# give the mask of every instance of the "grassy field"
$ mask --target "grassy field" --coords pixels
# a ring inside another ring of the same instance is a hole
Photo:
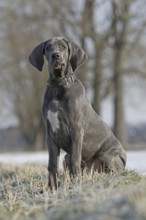
[[[70,220],[74,219],[81,220],[116,220],[120,219],[127,220],[142,220],[146,219],[146,177],[136,174],[138,173],[125,171],[119,174],[101,174],[95,173],[94,176],[85,174],[81,177],[77,179],[72,183],[69,178],[68,174],[61,173],[58,179],[60,183],[60,187],[58,191],[53,193],[49,192],[47,185],[47,180],[48,174],[46,168],[38,165],[29,165],[17,166],[0,164],[0,220],[25,220],[23,219],[32,220],[49,220],[53,219],[58,220]]]

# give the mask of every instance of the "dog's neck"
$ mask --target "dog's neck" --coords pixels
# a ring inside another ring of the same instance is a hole
[[[66,76],[62,79],[61,80],[54,83],[54,81],[52,84],[52,82],[49,78],[47,82],[49,86],[53,87],[60,86],[64,86],[74,83],[74,82],[76,78],[75,74],[71,74],[71,75]]]
[[[59,85],[65,86],[74,82],[76,77],[75,78],[75,74],[70,74],[72,75],[69,75],[62,79],[58,84]]]

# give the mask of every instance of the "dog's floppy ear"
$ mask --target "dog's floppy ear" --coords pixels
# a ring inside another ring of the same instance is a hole
[[[33,50],[29,56],[29,62],[36,68],[40,71],[42,71],[44,63],[44,52],[45,46],[47,41],[46,41],[44,42],[43,42],[36,46]]]
[[[79,67],[83,64],[84,64],[87,59],[87,55],[83,49],[76,44],[72,42],[68,42],[69,50],[69,58],[71,66],[72,66],[73,72]]]

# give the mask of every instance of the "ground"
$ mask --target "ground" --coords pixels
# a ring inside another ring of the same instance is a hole
[[[60,185],[59,190],[52,193],[48,190],[47,183],[48,174],[46,167],[38,165],[14,165],[0,164],[0,219],[5,220],[53,220],[51,219],[60,220],[71,220],[75,219],[80,220],[84,219],[85,220],[116,220],[120,219],[127,220],[146,220],[146,210],[145,206],[146,202],[146,177],[133,171],[124,171],[118,174],[100,174],[96,173],[93,175],[89,175],[85,174],[71,182],[68,174],[62,172],[59,174],[58,181]]]

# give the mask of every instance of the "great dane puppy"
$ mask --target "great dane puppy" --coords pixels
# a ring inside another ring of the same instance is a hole
[[[48,62],[49,80],[48,78],[42,109],[44,119],[46,126],[47,143],[49,152],[49,162],[48,166],[49,174],[49,185],[50,189],[57,188],[58,159],[60,153],[60,149],[63,149],[67,154],[64,160],[64,166],[69,169],[70,175],[73,177],[80,173],[81,169],[87,168],[90,170],[93,164],[95,169],[101,172],[118,171],[116,170],[124,169],[126,162],[126,155],[124,150],[120,143],[106,124],[102,120],[99,115],[95,112],[86,97],[85,89],[81,82],[76,78],[75,71],[88,59],[85,51],[76,44],[61,37],[55,37],[53,38],[41,43],[34,48],[29,57],[30,63],[40,71],[42,71],[44,63],[44,56]]]

